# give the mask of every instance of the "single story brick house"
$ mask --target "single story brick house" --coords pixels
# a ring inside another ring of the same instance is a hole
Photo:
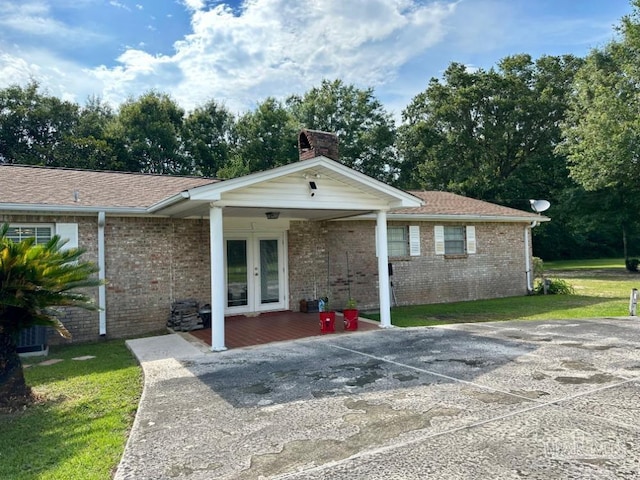
[[[9,223],[13,239],[35,236],[41,242],[57,234],[86,250],[85,258],[98,264],[106,285],[94,291],[101,312],[70,311],[64,322],[77,341],[134,336],[164,329],[173,301],[192,297],[212,306],[212,350],[224,350],[224,315],[298,309],[301,300],[328,296],[332,307],[340,310],[351,296],[361,309],[380,308],[382,328],[391,326],[390,306],[444,302],[523,295],[532,289],[531,228],[546,217],[444,192],[404,192],[337,163],[337,142],[334,135],[305,129],[299,135],[300,162],[229,180],[11,165],[0,165],[0,223]]]

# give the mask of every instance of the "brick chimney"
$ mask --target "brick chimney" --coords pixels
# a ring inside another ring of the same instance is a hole
[[[336,134],[317,130],[303,129],[300,133],[298,138],[299,160],[305,160],[320,156],[324,156],[333,160],[339,161],[338,138]]]

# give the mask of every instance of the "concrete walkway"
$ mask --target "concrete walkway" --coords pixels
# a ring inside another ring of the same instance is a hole
[[[598,320],[505,322],[363,332],[341,337],[324,337],[211,353],[175,334],[127,342],[145,369],[145,390],[130,438],[115,479],[380,479],[546,479],[569,478],[592,479],[640,479],[640,322],[636,317]]]

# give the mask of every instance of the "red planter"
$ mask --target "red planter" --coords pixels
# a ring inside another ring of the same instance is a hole
[[[357,309],[343,309],[344,323],[344,330],[358,330],[358,315],[359,313]]]
[[[323,312],[319,312],[319,317],[320,327],[321,333],[331,333],[335,332],[335,311],[325,311]]]

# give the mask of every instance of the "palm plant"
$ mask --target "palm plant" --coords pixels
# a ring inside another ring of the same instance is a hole
[[[36,244],[34,238],[29,238],[16,243],[7,237],[8,225],[4,224],[0,229],[0,408],[27,403],[32,395],[25,383],[21,361],[17,351],[17,338],[21,330],[37,325],[53,327],[63,336],[69,338],[70,334],[57,317],[58,312],[52,307],[78,307],[93,310],[97,308],[91,297],[75,289],[96,286],[101,282],[92,275],[99,270],[93,263],[78,260],[85,251],[77,248],[63,249],[65,243],[57,235],[45,244]]]

